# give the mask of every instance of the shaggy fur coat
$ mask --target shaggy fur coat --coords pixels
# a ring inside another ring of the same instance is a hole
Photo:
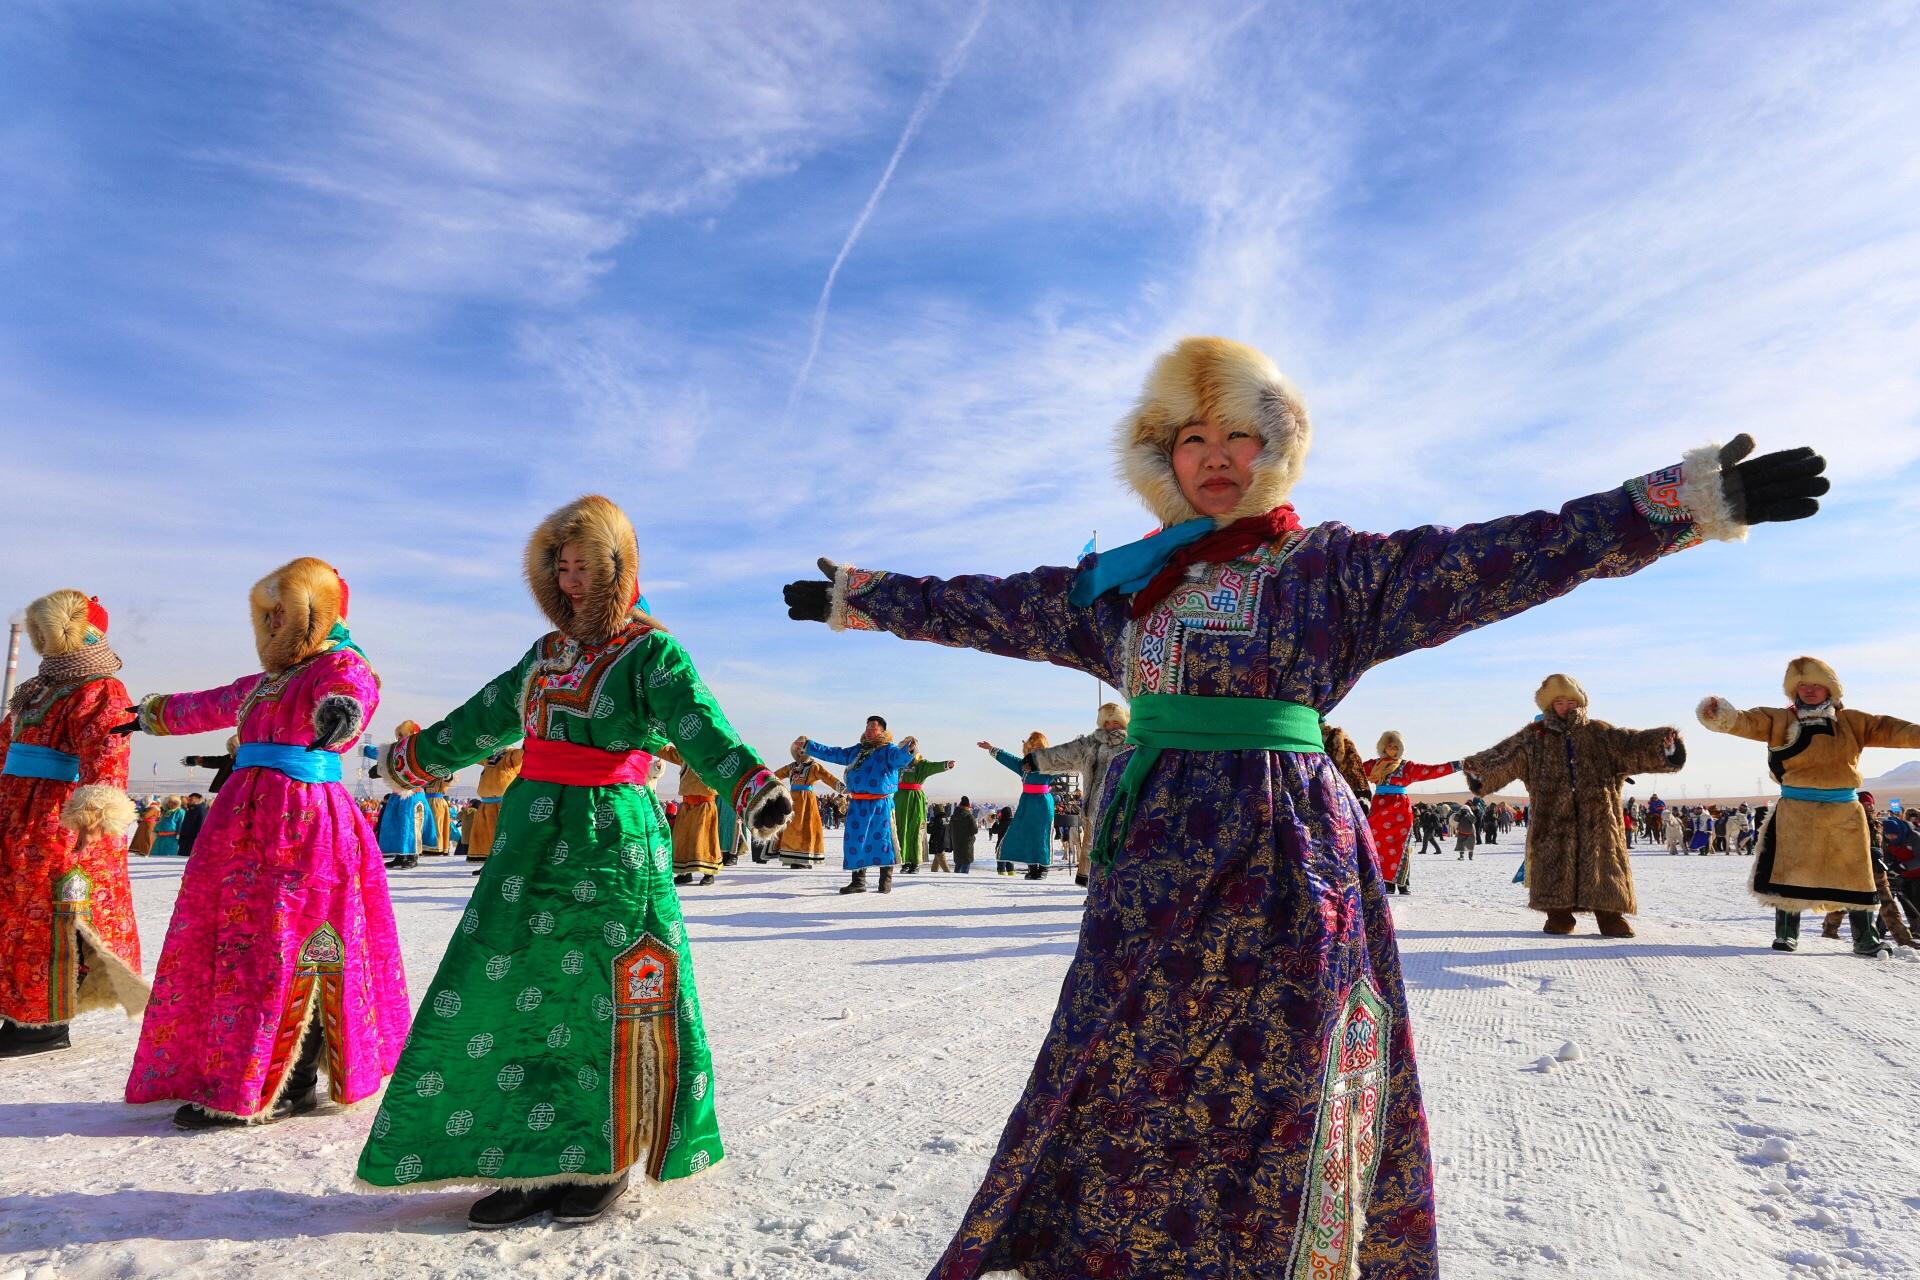
[[[1638,910],[1621,817],[1623,781],[1638,773],[1675,773],[1685,763],[1684,745],[1677,740],[1671,757],[1661,747],[1668,729],[1628,730],[1587,718],[1582,709],[1563,720],[1549,712],[1500,743],[1463,761],[1475,794],[1490,794],[1516,780],[1527,785],[1530,807],[1527,843],[1529,905],[1537,911],[1601,911],[1632,915]]]

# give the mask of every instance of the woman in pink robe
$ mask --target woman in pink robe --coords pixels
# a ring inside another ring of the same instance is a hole
[[[320,560],[301,558],[260,582],[251,593],[257,644],[265,671],[208,692],[148,696],[138,707],[137,727],[152,734],[189,734],[238,727],[240,741],[233,778],[218,794],[185,872],[159,963],[126,1095],[130,1103],[181,1099],[174,1123],[189,1130],[275,1120],[316,1108],[315,1083],[323,1055],[333,1101],[346,1105],[375,1093],[398,1061],[411,1010],[381,856],[373,829],[341,782],[340,755],[351,747],[379,701],[378,679],[343,627],[347,589],[334,570]]]

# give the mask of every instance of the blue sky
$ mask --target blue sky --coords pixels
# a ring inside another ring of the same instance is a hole
[[[513,662],[543,627],[515,572],[524,535],[544,512],[587,490],[621,501],[640,528],[644,586],[749,738],[775,759],[797,732],[848,740],[871,710],[966,764],[960,780],[979,795],[1012,782],[970,744],[1079,731],[1092,717],[1093,682],[1060,670],[789,623],[777,590],[823,555],[914,573],[1011,572],[1140,535],[1151,521],[1113,479],[1108,439],[1155,353],[1186,332],[1222,333],[1265,348],[1304,390],[1318,434],[1297,503],[1304,517],[1384,530],[1558,505],[1746,429],[1767,449],[1814,442],[1831,458],[1835,493],[1819,519],[1700,549],[1368,675],[1334,717],[1364,743],[1398,727],[1418,759],[1464,755],[1523,723],[1541,675],[1572,671],[1616,724],[1681,724],[1695,749],[1689,788],[1751,789],[1760,752],[1692,724],[1700,694],[1770,702],[1786,658],[1812,650],[1840,668],[1854,705],[1920,719],[1913,567],[1920,498],[1920,28],[1909,5],[906,4],[104,4],[73,0],[0,9],[0,424],[10,481],[0,512],[0,603],[70,584],[103,596],[134,693],[215,685],[255,668],[242,603],[247,584],[294,554],[323,555],[354,585],[354,628],[386,681],[377,727],[436,716]],[[799,391],[824,281],[897,150],[900,158],[839,269],[815,358]],[[140,742],[135,777],[179,751]]]

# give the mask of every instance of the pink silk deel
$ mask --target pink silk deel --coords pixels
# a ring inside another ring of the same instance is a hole
[[[216,798],[187,867],[159,961],[126,1096],[130,1104],[174,1099],[235,1116],[254,1116],[275,1099],[308,1017],[323,1020],[327,1036],[326,1062],[333,1100],[347,1104],[375,1093],[398,1060],[409,1027],[410,1007],[393,914],[375,832],[342,783],[301,783],[274,769],[238,769]],[[196,733],[238,726],[241,741],[305,746],[312,740],[314,707],[329,694],[354,697],[369,721],[380,697],[373,673],[358,653],[341,647],[273,679],[256,673],[223,688],[166,698],[161,718],[168,734]]]

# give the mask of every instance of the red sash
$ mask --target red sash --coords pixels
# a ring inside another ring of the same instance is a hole
[[[1023,794],[1047,794],[1050,790],[1049,784],[1023,784],[1022,788]]]
[[[892,793],[879,794],[857,793],[848,792],[848,799],[856,801],[878,801],[890,798]]]
[[[923,784],[917,783],[908,783],[904,782],[898,784],[897,791],[920,791],[924,790]]]
[[[646,785],[653,756],[644,751],[616,752],[558,741],[527,739],[524,743],[524,755],[520,777],[535,781],[574,786],[604,786],[622,784]]]

